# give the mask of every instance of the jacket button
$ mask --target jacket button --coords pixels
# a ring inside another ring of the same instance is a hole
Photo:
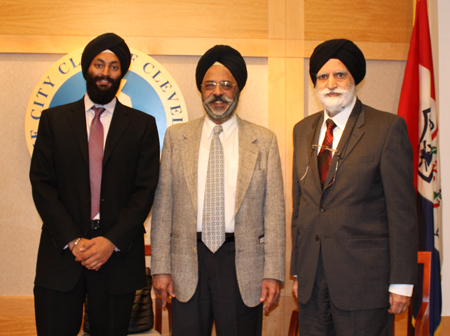
[[[317,242],[319,239],[319,235],[315,235],[314,238]]]
[[[320,211],[322,212],[326,212],[326,208],[325,207],[321,207]]]

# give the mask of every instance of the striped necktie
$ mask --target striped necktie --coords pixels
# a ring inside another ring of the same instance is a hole
[[[332,151],[325,149],[327,148],[332,149],[333,135],[333,131],[336,125],[332,119],[327,119],[326,122],[327,130],[320,150],[318,156],[318,165],[320,177],[322,188],[323,188],[328,172],[332,159]]]

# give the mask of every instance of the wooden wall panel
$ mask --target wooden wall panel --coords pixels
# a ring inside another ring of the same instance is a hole
[[[354,41],[377,42],[404,43],[408,43],[411,37],[413,15],[412,0],[356,0],[352,1],[340,0],[305,0],[305,40],[324,40],[344,37]]]
[[[230,0],[226,1],[208,0],[150,0],[94,0],[65,1],[61,0],[3,0],[0,15],[0,35],[25,35],[74,36],[95,36],[107,31],[113,31],[124,36],[188,37],[256,38],[267,38],[267,21],[268,5],[267,1],[253,0]]]
[[[355,0],[351,1],[341,0],[304,0],[305,30],[305,40],[313,40],[322,41],[334,38],[347,38],[354,41],[374,42],[385,43],[409,43],[412,31],[413,15],[413,0]]]
[[[218,0],[130,0],[126,2],[119,0],[81,0],[74,2],[59,0],[2,0],[2,10],[0,14],[0,53],[67,53],[82,47],[94,37],[107,31],[113,31],[124,37],[132,47],[153,55],[200,55],[212,45],[222,43],[231,45],[239,49],[244,56],[267,57],[309,57],[313,48],[326,39],[344,37],[354,40],[358,45],[365,44],[364,51],[367,59],[405,60],[412,26],[413,0],[357,0],[351,1],[335,0],[232,0],[225,2]],[[286,48],[273,48],[268,46],[278,43]]]

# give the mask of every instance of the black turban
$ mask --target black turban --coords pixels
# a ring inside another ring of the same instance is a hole
[[[196,83],[199,91],[201,91],[201,85],[204,77],[208,69],[216,62],[218,62],[225,66],[231,73],[235,79],[240,90],[244,88],[247,78],[247,73],[246,64],[240,53],[232,47],[225,45],[216,45],[205,53],[198,62],[196,70]]]
[[[121,72],[122,78],[126,74],[129,68],[131,61],[131,56],[130,51],[127,45],[123,39],[119,36],[113,33],[106,33],[97,37],[87,44],[84,50],[82,55],[81,62],[82,72],[85,79],[88,72],[89,67],[92,61],[97,55],[106,50],[112,51],[118,58],[120,62],[121,68]]]
[[[357,85],[364,79],[366,72],[366,65],[365,58],[362,52],[352,41],[345,39],[332,39],[324,42],[316,47],[310,59],[310,75],[315,87],[316,83],[316,76],[325,63],[332,58],[340,60],[347,68],[355,80],[355,85]]]

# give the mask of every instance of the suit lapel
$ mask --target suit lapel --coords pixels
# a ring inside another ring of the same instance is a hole
[[[364,133],[360,128],[364,123],[365,118],[364,117],[363,107],[361,102],[358,98],[346,124],[345,128],[338,145],[337,150],[339,151],[339,155],[334,155],[332,161],[330,165],[330,170],[334,174],[328,174],[324,185],[329,185],[337,172],[341,166],[345,163],[345,160],[362,137]],[[337,167],[336,166],[339,160],[339,163]]]
[[[319,113],[317,118],[312,124],[311,131],[305,136],[308,142],[307,153],[311,156],[309,160],[309,169],[311,170],[310,174],[312,174],[314,182],[319,192],[322,193],[322,189],[318,167],[317,152],[317,148],[313,148],[313,145],[318,145],[319,136],[321,127],[323,122],[323,112]]]
[[[73,104],[71,108],[70,112],[68,116],[69,123],[71,127],[76,139],[78,143],[83,157],[86,163],[88,160],[88,142],[87,135],[86,116],[84,104],[84,100],[82,99]]]
[[[247,122],[237,117],[239,137],[239,162],[237,182],[236,191],[235,214],[236,215],[241,205],[249,186],[256,167],[257,160],[259,155],[258,140]]]
[[[105,145],[103,164],[105,165],[119,139],[127,127],[130,121],[128,112],[126,108],[117,100],[110,126],[109,128]]]
[[[182,135],[183,139],[180,145],[180,153],[182,161],[184,176],[190,193],[192,205],[197,217],[197,186],[198,164],[199,151],[204,117],[190,122],[185,128]]]
[[[338,149],[341,154],[341,163],[343,163],[348,156],[359,141],[365,132],[360,129],[364,125],[365,121],[365,115],[363,106],[360,100],[358,98],[355,106],[350,116],[344,131],[343,135],[339,144]]]

